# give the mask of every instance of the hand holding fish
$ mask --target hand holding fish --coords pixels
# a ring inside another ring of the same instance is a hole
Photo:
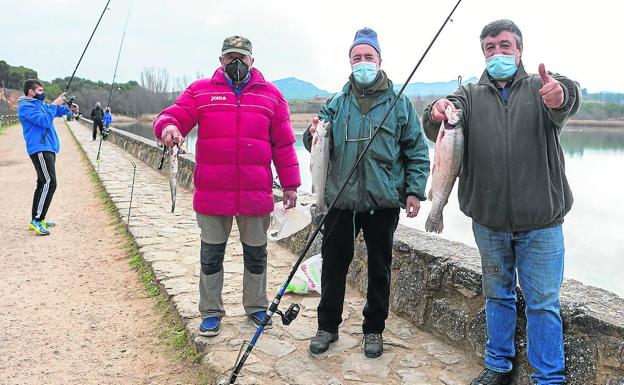
[[[420,200],[416,197],[412,195],[407,196],[406,205],[406,209],[407,217],[409,218],[413,218],[417,216],[420,209]]]
[[[542,95],[544,104],[549,108],[560,108],[564,101],[564,93],[561,84],[554,78],[547,74],[543,63],[539,65],[538,70],[542,83],[542,88],[538,91]]]
[[[171,148],[176,144],[180,144],[184,141],[177,127],[173,125],[167,125],[163,130],[161,137],[162,142],[166,147]]]
[[[319,117],[314,117],[309,128],[309,131],[311,135],[315,135],[314,134],[317,130],[318,125],[320,121]],[[326,122],[327,126],[327,130],[329,130],[329,122]]]
[[[447,99],[438,99],[431,108],[430,113],[432,120],[436,122],[441,123],[447,120],[447,117],[445,112],[447,107],[453,104]]]
[[[296,205],[297,198],[297,194],[296,191],[288,190],[284,190],[283,193],[283,205],[285,209],[294,208]]]
[[[309,128],[309,131],[311,135],[315,135],[314,134],[316,131],[319,121],[320,121],[318,117],[314,117],[312,120],[311,124]]]

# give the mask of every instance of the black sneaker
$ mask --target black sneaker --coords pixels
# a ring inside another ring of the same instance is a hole
[[[338,340],[339,336],[338,332],[334,333],[329,332],[324,330],[318,330],[316,335],[312,339],[310,343],[309,350],[314,354],[321,354],[329,349],[330,344]]]
[[[366,357],[371,358],[375,358],[381,356],[383,353],[383,336],[379,333],[364,333],[364,352]]]
[[[512,379],[511,372],[502,373],[491,370],[486,368],[471,382],[471,385],[506,385],[510,384]]]

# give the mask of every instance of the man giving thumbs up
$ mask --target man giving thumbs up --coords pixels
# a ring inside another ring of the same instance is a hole
[[[468,84],[461,87],[454,94],[433,103],[426,108],[423,115],[423,124],[427,137],[435,141],[447,105],[452,104],[463,111],[465,138],[464,158],[459,181],[459,201],[461,210],[473,220],[473,231],[481,256],[488,338],[486,344],[485,369],[471,385],[504,385],[512,382],[512,360],[515,355],[514,335],[516,322],[516,285],[520,284],[526,301],[527,347],[528,360],[535,370],[531,377],[534,384],[563,384],[565,363],[559,295],[563,277],[564,246],[562,228],[564,217],[571,207],[573,199],[565,174],[564,155],[559,142],[559,134],[566,121],[578,111],[581,101],[580,89],[575,82],[562,76],[547,73],[544,64],[539,65],[539,75],[527,74],[522,63],[522,35],[516,24],[509,20],[497,20],[485,26],[479,38],[487,67],[477,84]]]

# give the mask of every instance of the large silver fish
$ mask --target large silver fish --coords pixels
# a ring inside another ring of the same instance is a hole
[[[330,139],[329,132],[330,127],[328,122],[320,120],[317,126],[316,132],[313,134],[311,150],[310,167],[312,178],[312,193],[316,195],[316,206],[323,212],[325,212],[327,208],[324,198],[329,164]]]
[[[455,182],[459,174],[463,158],[464,140],[463,128],[460,123],[462,119],[462,111],[449,104],[445,110],[445,114],[448,120],[442,123],[437,136],[435,147],[434,159],[432,171],[432,185],[427,198],[432,202],[431,210],[425,224],[425,228],[427,232],[432,232],[441,233],[443,229],[443,210],[448,201],[449,196],[453,188]]]
[[[176,199],[177,180],[178,168],[178,153],[180,149],[179,144],[176,143],[170,150],[170,178],[169,178],[171,193],[172,203],[171,212],[173,213],[175,209]]]

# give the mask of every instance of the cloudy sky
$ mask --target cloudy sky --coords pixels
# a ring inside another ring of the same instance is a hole
[[[323,89],[335,91],[341,88],[350,71],[347,52],[356,30],[366,25],[378,31],[383,60],[382,66],[396,83],[403,83],[457,0],[351,1],[330,0],[302,1],[273,0],[255,1],[223,0],[199,1],[134,0],[117,77],[119,81],[138,80],[142,69],[149,66],[165,68],[174,76],[193,76],[198,72],[209,76],[216,68],[223,38],[236,34],[248,37],[254,45],[255,64],[270,81],[292,76],[308,81]],[[525,0],[521,2],[502,0],[463,0],[453,17],[411,81],[435,82],[480,75],[485,65],[478,38],[483,26],[494,19],[507,18],[514,20],[522,30],[525,44],[523,59],[528,72],[536,72],[539,62],[545,63],[547,69],[566,75],[578,81],[591,92],[606,91],[624,92],[622,33],[624,2],[617,0],[568,1],[562,0]],[[0,23],[0,58],[13,65],[22,65],[35,69],[44,80],[70,75],[107,0],[28,0],[14,1],[2,0]],[[131,0],[112,0],[76,76],[111,82],[118,49]]]

